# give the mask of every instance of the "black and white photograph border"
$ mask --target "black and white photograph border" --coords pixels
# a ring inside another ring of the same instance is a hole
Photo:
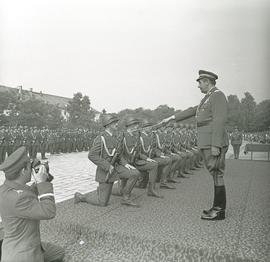
[[[2,0],[0,4],[0,253],[1,262],[51,262],[55,261],[74,262],[126,262],[235,261],[270,262],[270,190],[270,94],[269,89],[270,47],[270,2],[266,0],[212,1],[188,0],[95,0],[91,1],[79,0]]]

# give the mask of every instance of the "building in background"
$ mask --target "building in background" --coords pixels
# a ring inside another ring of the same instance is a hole
[[[18,99],[21,100],[27,100],[32,98],[40,100],[43,100],[45,103],[57,106],[61,111],[62,118],[63,117],[67,121],[69,117],[69,113],[67,111],[67,107],[72,98],[65,97],[48,94],[43,93],[42,91],[38,92],[33,91],[32,87],[28,90],[23,89],[21,85],[16,88],[0,85],[0,93],[3,92],[12,92],[16,94]],[[101,113],[91,107],[90,109],[95,112],[95,121],[98,121]],[[9,114],[10,108],[7,108],[3,113],[7,115]]]

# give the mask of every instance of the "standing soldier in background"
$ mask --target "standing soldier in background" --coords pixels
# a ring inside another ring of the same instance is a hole
[[[213,206],[208,210],[204,210],[201,218],[207,220],[218,220],[225,219],[226,199],[226,193],[224,181],[225,161],[225,155],[228,149],[229,142],[227,133],[225,127],[227,116],[228,107],[226,97],[223,92],[216,88],[215,86],[218,76],[212,72],[201,70],[199,72],[199,77],[197,80],[199,88],[205,95],[198,106],[190,108],[168,118],[163,120],[161,123],[165,123],[171,120],[180,121],[187,119],[193,116],[196,116],[198,132],[198,146],[202,154],[205,165],[209,172],[213,178],[214,186],[214,197]]]
[[[47,140],[48,132],[45,128],[44,126],[40,132],[41,139],[40,143],[40,147],[41,157],[43,160],[46,159],[47,159],[45,155],[48,147]]]
[[[0,128],[0,165],[5,159],[6,154],[5,143],[5,129],[2,125]]]
[[[42,140],[40,132],[37,128],[38,127],[34,127],[33,135],[32,152],[31,158],[34,159],[37,157],[37,153],[39,152],[41,143],[41,138]]]
[[[231,135],[231,144],[233,148],[234,153],[234,157],[235,159],[239,159],[240,148],[242,144],[243,137],[242,132],[239,131],[237,127],[235,127],[235,128]]]

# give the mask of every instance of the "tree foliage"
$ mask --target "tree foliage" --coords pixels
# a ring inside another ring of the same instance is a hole
[[[253,131],[255,128],[254,124],[255,118],[256,103],[254,97],[248,92],[246,92],[244,93],[245,97],[241,99],[241,126],[244,131]]]
[[[90,105],[90,100],[88,96],[84,96],[79,92],[74,94],[73,98],[69,103],[67,107],[67,110],[69,114],[69,117],[70,125],[74,127],[88,127],[92,125],[93,125],[95,114],[91,108]]]
[[[15,126],[22,125],[42,127],[47,126],[52,129],[64,127],[76,128],[79,127],[100,129],[100,122],[95,122],[95,113],[91,107],[90,98],[79,92],[75,94],[66,109],[69,114],[69,117],[66,122],[61,115],[61,109],[56,105],[48,104],[41,100],[30,98],[26,100],[19,100],[16,92],[1,92],[0,99],[0,125],[11,125]],[[257,105],[253,96],[247,91],[241,100],[235,95],[228,95],[228,128],[232,128],[236,126],[245,131],[261,131],[268,130],[270,126],[270,99],[261,102]],[[120,127],[123,126],[127,117],[132,115],[140,119],[147,119],[157,123],[161,120],[177,112],[174,108],[167,105],[161,105],[153,110],[140,107],[135,109],[125,109],[116,114],[120,119]],[[106,113],[106,109],[102,109],[102,114]],[[2,112],[8,113],[8,116]]]

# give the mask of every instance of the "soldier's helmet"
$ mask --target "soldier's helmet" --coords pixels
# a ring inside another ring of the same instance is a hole
[[[147,119],[143,119],[141,123],[141,127],[144,128],[151,126],[154,124],[153,122]]]
[[[132,116],[129,116],[126,121],[126,127],[128,127],[135,124],[139,124],[141,121],[138,119]]]
[[[102,125],[105,127],[111,124],[119,121],[118,117],[115,116],[110,114],[107,114],[103,116],[102,119]]]

